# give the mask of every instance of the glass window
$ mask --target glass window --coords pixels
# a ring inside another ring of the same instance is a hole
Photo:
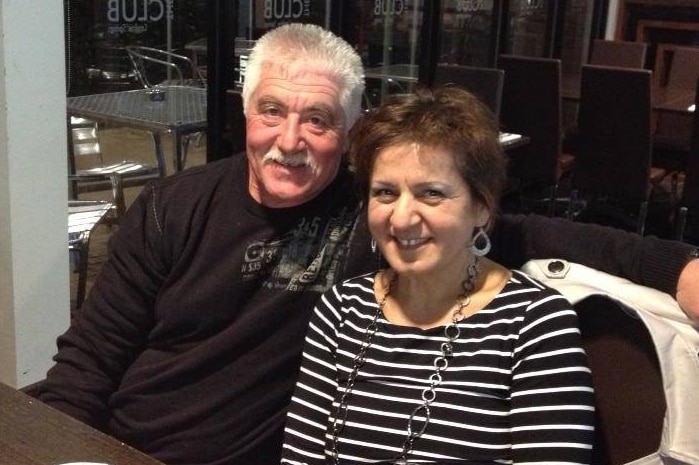
[[[504,53],[523,56],[542,57],[547,57],[551,55],[550,45],[551,29],[549,25],[550,9],[553,3],[545,0],[511,0],[509,4],[507,19],[507,34]]]
[[[492,65],[494,59],[495,33],[497,20],[494,16],[494,0],[445,0],[442,5],[441,20],[442,25],[441,46],[438,62],[487,67]]]
[[[133,71],[133,67],[124,48],[129,45],[142,45],[181,54],[196,60],[205,57],[207,28],[206,19],[206,0],[98,0],[65,0],[66,30],[66,46],[68,65],[68,95],[78,95],[136,88],[140,86]]]
[[[409,91],[418,81],[418,61],[420,42],[420,33],[423,16],[423,2],[404,0],[360,0],[347,3],[344,12],[343,36],[361,55],[366,71],[367,93],[366,106],[370,107],[379,104],[385,96],[392,93]]]
[[[239,9],[239,13],[248,10],[251,17],[252,35],[247,38],[257,39],[268,30],[287,23],[298,22],[316,24],[327,28],[329,24],[329,16],[330,0],[265,0],[259,1],[247,0],[248,5]]]

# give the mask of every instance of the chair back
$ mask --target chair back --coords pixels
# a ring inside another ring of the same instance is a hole
[[[230,141],[230,154],[236,154],[245,151],[246,147],[246,120],[243,109],[242,95],[240,91],[232,89],[226,90],[227,108],[227,115],[228,115],[224,132],[224,138]]]
[[[70,127],[72,139],[72,155],[75,157],[95,157],[100,166],[104,164],[98,134],[98,127],[96,121],[75,118],[71,118]],[[73,166],[77,160],[73,159]]]
[[[654,136],[656,149],[664,158],[664,163],[672,169],[676,169],[688,152],[691,143],[692,123],[691,116],[669,113],[659,113],[656,119]],[[667,89],[688,90],[694,90],[699,76],[699,47],[678,47],[673,51],[666,83]]]
[[[695,99],[695,111],[692,116],[693,123],[692,130],[692,136],[690,150],[685,167],[685,179],[681,203],[683,205],[695,209],[699,208],[699,110],[696,109],[699,104],[699,79],[697,79]]]
[[[589,64],[596,65],[613,66],[624,68],[644,69],[646,61],[647,44],[643,42],[638,42],[611,40],[594,39],[592,46],[592,51],[590,57]]]
[[[500,114],[504,79],[504,71],[500,69],[475,67],[459,65],[442,64],[437,64],[432,86],[441,86],[447,84],[453,84],[465,88],[475,95],[485,104],[486,104],[497,118]]]
[[[699,77],[696,84],[695,103],[695,110],[692,116],[692,127],[690,148],[684,164],[684,181],[681,195],[679,203],[679,210],[677,215],[676,234],[676,239],[681,241],[684,240],[685,230],[687,220],[690,210],[695,216],[699,208],[699,111],[696,109],[699,104]]]
[[[557,184],[559,175],[558,168],[558,161],[562,146],[561,105],[561,61],[557,59],[541,58],[506,55],[500,55],[497,66],[504,71],[504,82],[501,115],[501,121],[504,131],[522,134],[530,138],[530,143],[519,149],[510,159],[510,174],[524,184],[530,184],[542,187],[549,187]]]
[[[134,73],[144,88],[151,88],[157,85],[172,85],[205,87],[206,80],[201,72],[188,57],[171,52],[150,47],[140,46],[126,46],[125,48],[133,66]]]
[[[605,296],[591,296],[575,304],[582,340],[591,370],[595,395],[595,435],[592,464],[619,465],[628,463],[657,451],[660,445],[667,406],[660,364],[652,337],[642,320],[616,302]]]
[[[672,59],[668,76],[667,85],[669,88],[682,89],[694,89],[699,75],[699,47],[677,47],[672,54]]]
[[[578,118],[579,142],[572,171],[573,188],[633,201],[646,201],[650,192],[650,174],[652,149],[651,134],[651,71],[625,68],[583,65],[581,80],[581,95]]]

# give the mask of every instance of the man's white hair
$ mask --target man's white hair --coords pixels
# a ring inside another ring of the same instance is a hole
[[[311,24],[294,23],[281,26],[268,32],[256,41],[248,60],[242,92],[243,108],[246,115],[251,97],[259,84],[264,63],[290,64],[298,60],[308,59],[318,63],[320,70],[336,78],[340,88],[339,100],[344,112],[348,129],[354,124],[361,114],[361,103],[364,90],[364,71],[360,56],[356,52],[346,41],[319,26]]]

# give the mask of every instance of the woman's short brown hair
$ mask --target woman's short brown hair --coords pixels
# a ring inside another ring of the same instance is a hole
[[[491,214],[491,218],[496,214],[500,195],[506,179],[506,161],[499,139],[498,123],[493,113],[470,92],[455,86],[446,86],[432,90],[419,89],[413,93],[391,96],[382,105],[363,117],[354,130],[349,152],[349,159],[356,173],[361,195],[367,198],[373,167],[377,156],[385,149],[398,145],[416,143],[424,146],[439,147],[452,152],[458,170],[475,200],[483,204]]]

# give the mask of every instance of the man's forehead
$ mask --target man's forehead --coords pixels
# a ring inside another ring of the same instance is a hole
[[[255,100],[279,99],[283,100],[302,101],[309,105],[316,105],[325,107],[334,112],[341,112],[340,89],[336,76],[320,66],[302,62],[288,65],[273,63],[263,66],[259,84],[255,92]]]

